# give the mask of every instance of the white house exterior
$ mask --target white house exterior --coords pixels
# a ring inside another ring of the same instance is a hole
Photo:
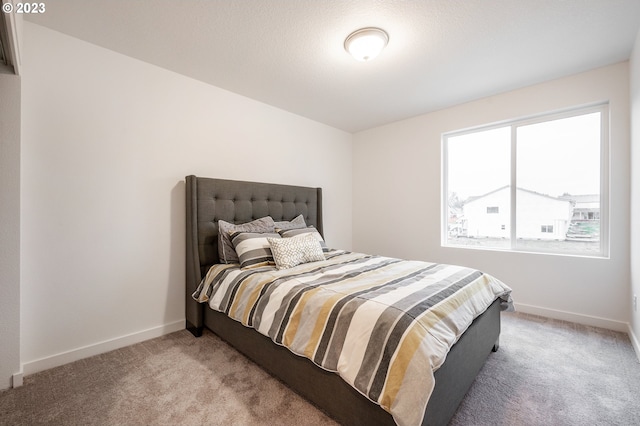
[[[570,200],[556,198],[517,187],[516,195],[517,201],[517,238],[549,240],[564,240],[571,221],[574,206]],[[506,186],[480,196],[472,198],[466,201],[463,207],[464,228],[467,237],[482,238],[510,238],[510,188]]]
[[[583,220],[600,220],[600,194],[575,195],[567,194],[560,197],[560,198],[572,201],[574,206],[572,219],[576,221]]]
[[[560,197],[571,201],[573,205],[573,212],[571,224],[567,234],[567,239],[577,241],[599,241],[600,235],[600,194],[572,195],[568,194]]]

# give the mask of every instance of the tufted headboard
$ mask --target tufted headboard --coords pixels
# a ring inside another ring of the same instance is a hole
[[[186,177],[186,308],[187,328],[202,328],[202,310],[204,306],[190,298],[211,265],[218,262],[218,219],[233,223],[243,223],[270,215],[275,221],[290,220],[302,214],[307,225],[313,225],[322,235],[322,188],[317,188],[206,178],[191,175]]]

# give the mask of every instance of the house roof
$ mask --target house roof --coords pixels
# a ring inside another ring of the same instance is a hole
[[[486,197],[490,195],[510,188],[509,184],[501,187],[491,191],[479,196],[473,196],[464,201],[464,205],[470,203]],[[546,194],[538,193],[538,192],[519,187],[518,186],[517,191],[524,192],[532,194],[549,199],[557,201],[573,201],[568,199],[560,197],[554,197]]]
[[[579,195],[565,194],[557,198],[566,199],[575,202],[576,204],[587,203],[600,203],[600,194],[585,194]]]

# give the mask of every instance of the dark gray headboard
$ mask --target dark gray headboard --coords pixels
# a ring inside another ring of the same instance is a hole
[[[202,328],[202,306],[191,298],[202,278],[211,265],[218,262],[218,219],[233,223],[243,223],[270,215],[275,221],[290,220],[302,214],[307,224],[315,226],[322,235],[322,188],[317,188],[228,180],[190,176],[186,177],[186,308],[187,328]]]

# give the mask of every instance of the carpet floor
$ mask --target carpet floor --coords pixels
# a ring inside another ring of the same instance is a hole
[[[196,340],[185,330],[25,377],[24,386],[0,392],[0,425],[28,425],[43,424],[66,425],[336,425],[326,415],[209,332]],[[621,333],[518,313],[503,313],[500,351],[491,354],[449,425],[640,425],[640,366],[627,335]]]

